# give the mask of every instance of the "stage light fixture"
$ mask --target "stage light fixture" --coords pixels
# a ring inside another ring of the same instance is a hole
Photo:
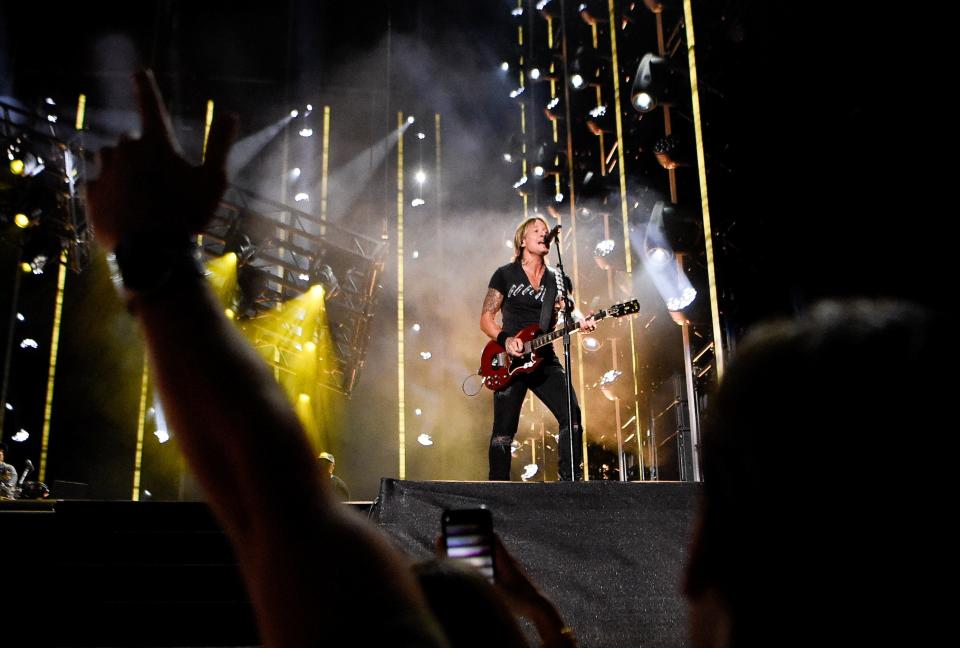
[[[423,184],[426,180],[426,173],[422,169],[418,169],[415,174],[415,181],[420,184]]]
[[[611,239],[606,239],[597,243],[593,252],[594,259],[600,269],[607,270],[611,268],[610,257],[616,247],[615,241]]]
[[[654,147],[654,153],[658,161],[663,168],[669,170],[677,169],[682,166],[688,166],[688,163],[679,156],[679,141],[673,134],[662,137],[658,140]]]
[[[604,397],[611,401],[615,401],[619,397],[623,396],[622,392],[626,382],[623,378],[623,371],[613,369],[604,373],[601,377],[597,385]]]
[[[16,226],[22,229],[27,228],[30,224],[30,220],[23,212],[15,214],[13,221]]]
[[[555,121],[562,117],[561,97],[557,96],[550,99],[545,108],[544,112],[547,118],[552,121]]]
[[[532,463],[524,466],[523,473],[522,471],[521,478],[524,481],[528,481],[534,477],[537,473],[539,469],[538,464]]]
[[[659,104],[666,103],[670,95],[668,80],[669,72],[666,59],[647,52],[642,58],[637,68],[631,90],[631,104],[636,111],[642,114],[651,111]]]
[[[427,433],[423,433],[417,436],[417,440],[420,445],[427,447],[432,446],[434,442],[431,436]]]
[[[578,12],[585,23],[592,26],[608,22],[608,13],[607,0],[584,0],[578,7]]]
[[[299,131],[299,135],[302,137],[307,138],[312,136],[313,134],[313,129],[311,128],[304,128]]]
[[[603,341],[599,337],[592,335],[582,335],[580,338],[580,344],[584,351],[590,353],[597,351],[603,346]]]
[[[24,429],[20,429],[19,431],[14,434],[11,439],[16,442],[24,442],[29,439],[30,434]]]

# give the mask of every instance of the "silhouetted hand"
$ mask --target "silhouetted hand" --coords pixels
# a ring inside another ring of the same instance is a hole
[[[101,171],[98,179],[87,183],[87,203],[97,239],[108,249],[114,249],[121,240],[184,239],[200,231],[209,220],[226,186],[225,162],[238,128],[237,117],[227,114],[215,120],[208,137],[205,161],[201,166],[193,166],[184,159],[170,123],[170,119],[151,71],[145,70],[136,74],[134,79],[143,129],[139,139],[123,137],[116,147],[106,147],[100,151]]]

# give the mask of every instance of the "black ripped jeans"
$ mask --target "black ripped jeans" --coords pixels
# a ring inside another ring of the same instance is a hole
[[[544,359],[541,365],[532,373],[518,375],[508,387],[494,393],[494,420],[489,452],[489,480],[510,481],[511,453],[511,444],[517,431],[522,405],[528,389],[533,391],[557,419],[559,424],[559,475],[561,480],[570,480],[570,428],[567,409],[565,375],[559,359],[554,355]],[[573,397],[574,436],[573,443],[574,460],[577,481],[582,479],[582,436],[580,420],[580,411],[575,391]]]

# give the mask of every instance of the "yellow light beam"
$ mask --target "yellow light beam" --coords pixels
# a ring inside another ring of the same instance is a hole
[[[141,480],[144,437],[146,424],[147,400],[149,380],[149,367],[148,356],[145,350],[142,367],[141,382],[138,416],[138,420],[136,442],[135,448],[132,493],[131,499],[134,501],[139,501],[140,486]]]
[[[209,132],[212,124],[214,113],[214,102],[212,99],[207,101],[206,106],[206,112],[204,124],[204,128],[202,152],[202,160],[205,160],[205,156],[207,147]]]
[[[397,127],[399,132],[397,152],[397,227],[396,231],[397,241],[396,245],[397,267],[397,326],[398,340],[397,344],[398,362],[398,475],[401,480],[406,478],[405,435],[405,395],[404,334],[404,241],[403,236],[404,196],[403,155],[404,127],[405,123],[402,112],[397,112]]]
[[[82,130],[84,127],[85,114],[86,94],[80,94],[78,98],[77,111],[76,115],[75,128],[77,130]]]
[[[612,65],[612,73],[614,89],[614,104],[616,120],[618,161],[621,201],[621,211],[624,241],[624,246],[628,284],[632,287],[632,254],[629,233],[629,216],[626,181],[620,83],[617,38],[615,4],[615,0],[608,0]],[[630,352],[634,392],[635,434],[640,435],[639,412],[639,380],[637,372],[637,355],[634,325],[634,318],[630,317],[628,323],[630,338]]]
[[[38,476],[39,481],[45,481],[52,416],[52,406],[54,394],[55,377],[62,317],[63,297],[65,289],[67,256],[66,251],[62,251],[59,258],[57,288],[55,298],[54,318],[51,339],[48,375],[41,442],[41,449]]]
[[[711,307],[711,318],[718,380],[722,379],[724,371],[724,348],[719,316],[719,303],[718,298],[711,224],[705,167],[705,158],[698,86],[695,50],[695,41],[692,6],[690,0],[684,0],[684,8],[688,55],[688,63],[696,141],[698,174],[701,194],[701,202]]]
[[[329,159],[330,141],[329,136],[330,132],[331,112],[330,106],[324,106],[323,119],[322,163],[321,164],[321,189],[320,206],[321,228],[321,236],[326,235],[326,226],[328,211],[328,181]]]

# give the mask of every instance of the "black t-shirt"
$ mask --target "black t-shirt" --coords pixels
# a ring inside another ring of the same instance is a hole
[[[512,336],[521,329],[532,324],[539,325],[542,306],[550,282],[557,282],[553,272],[549,267],[545,270],[538,289],[532,286],[519,261],[499,267],[490,279],[489,287],[501,293],[504,298],[502,306],[503,331]]]

